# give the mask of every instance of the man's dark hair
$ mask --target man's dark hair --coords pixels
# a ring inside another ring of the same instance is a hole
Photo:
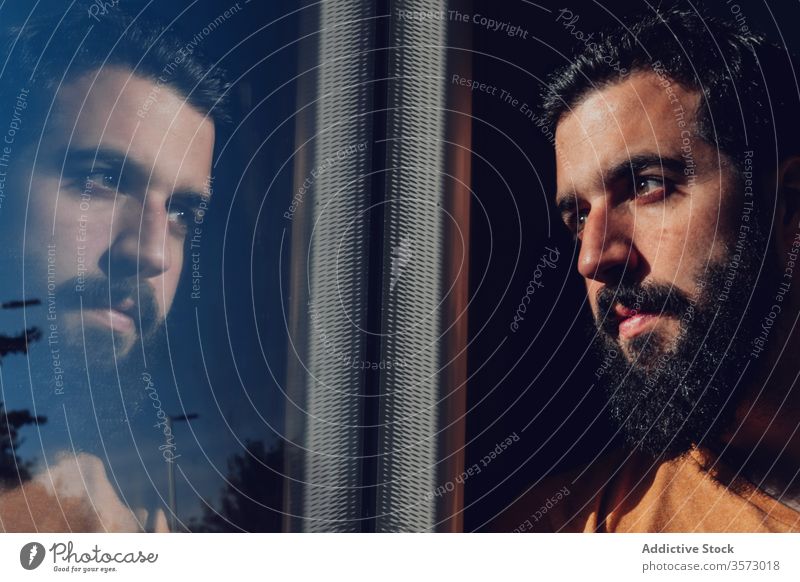
[[[731,17],[727,20],[673,7],[665,11],[650,10],[645,14],[632,15],[630,27],[621,27],[600,36],[596,43],[586,43],[567,66],[550,76],[543,98],[544,115],[553,130],[564,115],[579,104],[589,93],[624,80],[627,75],[651,71],[687,89],[699,91],[702,95],[697,116],[697,130],[702,138],[729,156],[742,167],[745,150],[754,150],[759,160],[756,168],[764,170],[776,162],[800,151],[797,130],[798,90],[788,51],[771,43],[761,34]]]
[[[32,18],[23,25],[4,32],[5,50],[3,67],[0,71],[0,93],[3,104],[12,108],[23,88],[27,93],[26,114],[22,125],[25,130],[38,129],[59,87],[87,74],[105,67],[123,67],[142,77],[152,79],[159,88],[170,89],[181,95],[189,105],[210,116],[216,124],[227,120],[226,103],[227,86],[224,72],[202,54],[197,42],[190,42],[177,30],[143,12],[126,11],[123,4],[114,4],[101,15],[93,17],[90,9],[96,6],[96,1],[79,0],[62,12],[56,11],[44,17]]]

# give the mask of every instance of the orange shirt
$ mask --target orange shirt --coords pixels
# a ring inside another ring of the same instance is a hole
[[[800,513],[763,492],[746,480],[733,474],[719,463],[711,453],[703,449],[694,449],[682,456],[669,461],[657,462],[641,454],[622,451],[598,460],[587,469],[549,478],[516,501],[493,526],[496,531],[536,532],[800,532]]]
[[[144,508],[130,509],[122,501],[108,477],[103,461],[98,457],[84,453],[65,453],[55,463],[20,486],[0,490],[0,532],[108,532],[169,531],[164,510],[148,511]]]

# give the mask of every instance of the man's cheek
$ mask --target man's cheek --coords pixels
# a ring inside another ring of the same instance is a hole
[[[173,262],[170,269],[161,277],[161,290],[157,289],[157,293],[156,298],[159,304],[160,315],[163,319],[168,314],[173,304],[181,278],[181,276],[185,269],[184,260],[184,255],[182,249],[174,255],[176,258]]]
[[[598,314],[597,296],[600,289],[602,287],[595,282],[586,280],[586,286],[587,298],[593,315],[596,317]]]
[[[713,256],[713,240],[703,240],[698,244],[689,237],[684,229],[664,229],[659,233],[658,244],[642,255],[651,267],[651,275],[656,279],[680,287],[689,287],[699,273],[702,273],[704,266]]]
[[[735,235],[735,229],[736,217],[729,206],[721,203],[718,196],[708,194],[704,205],[699,203],[687,214],[685,221],[684,236],[686,247],[689,252],[699,252],[709,258],[718,258],[720,249],[724,248],[726,242],[732,239]]]

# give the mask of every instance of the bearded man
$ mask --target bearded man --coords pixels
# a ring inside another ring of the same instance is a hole
[[[609,411],[630,446],[598,456],[589,466],[533,484],[503,515],[496,526],[503,531],[668,532],[783,532],[800,530],[800,392],[796,386],[800,333],[795,328],[800,306],[800,157],[797,127],[798,94],[786,52],[738,24],[674,9],[648,14],[592,44],[550,79],[544,109],[555,130],[557,206],[578,247],[578,271],[583,276],[597,331],[594,339],[604,363]]]

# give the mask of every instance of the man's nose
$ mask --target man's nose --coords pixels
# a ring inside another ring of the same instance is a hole
[[[625,215],[623,209],[611,209],[604,206],[591,210],[586,219],[581,238],[581,247],[578,260],[578,271],[586,279],[601,282],[607,285],[615,284],[635,276],[642,262],[633,240],[633,217]]]
[[[115,277],[124,276],[140,276],[146,278],[156,277],[170,268],[172,259],[168,242],[169,223],[167,210],[164,204],[160,202],[158,197],[147,195],[143,202],[128,198],[125,202],[125,206],[121,208],[114,224],[115,232],[110,233],[113,241],[110,250],[110,267]]]

